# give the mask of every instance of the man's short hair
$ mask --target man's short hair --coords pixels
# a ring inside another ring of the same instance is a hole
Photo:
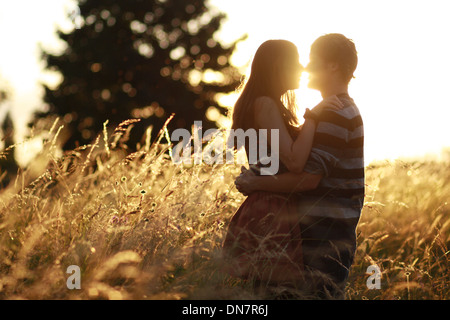
[[[311,47],[311,51],[318,55],[326,61],[338,63],[344,80],[348,82],[354,77],[354,72],[357,66],[358,60],[356,48],[354,42],[341,34],[335,33],[331,33],[322,36],[315,40]]]

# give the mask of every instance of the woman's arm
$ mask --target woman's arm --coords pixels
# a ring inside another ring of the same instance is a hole
[[[268,141],[271,141],[271,129],[279,129],[279,153],[280,159],[290,172],[301,173],[308,158],[312,147],[316,125],[315,121],[310,119],[306,119],[298,136],[295,141],[291,138],[276,104],[270,97],[260,97],[255,102],[255,118],[259,128],[268,129]],[[336,96],[325,99],[313,109],[313,113],[320,114],[323,108],[328,107],[335,109],[341,108],[342,104]]]

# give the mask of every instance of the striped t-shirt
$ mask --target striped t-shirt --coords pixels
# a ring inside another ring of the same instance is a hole
[[[324,110],[320,116],[317,126],[310,156],[303,171],[314,174],[322,174],[323,176],[317,188],[300,194],[301,211],[304,215],[321,217],[344,218],[359,218],[363,206],[365,189],[364,184],[364,137],[363,122],[359,111],[352,98],[345,94],[339,94],[338,98],[344,103],[344,108],[338,111]]]

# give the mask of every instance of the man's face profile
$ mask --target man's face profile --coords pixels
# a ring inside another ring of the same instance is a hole
[[[316,54],[312,52],[310,55],[310,60],[306,68],[309,76],[308,87],[312,89],[320,90],[323,86],[326,81],[326,77],[328,76],[327,68],[326,67],[327,65],[323,58]]]

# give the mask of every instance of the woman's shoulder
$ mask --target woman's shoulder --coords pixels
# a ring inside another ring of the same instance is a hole
[[[259,128],[266,127],[267,123],[270,123],[278,116],[275,114],[280,112],[273,98],[266,96],[261,96],[256,98],[254,102],[254,106],[253,111],[255,122],[255,126]]]
[[[255,107],[263,109],[270,109],[277,108],[278,106],[277,102],[272,98],[268,96],[260,96],[256,98],[254,102]]]
[[[281,112],[279,111],[279,107],[274,99],[268,96],[260,96],[255,99],[254,104],[254,108],[255,116],[256,118],[263,117],[268,118],[273,117],[275,111],[276,112]]]

